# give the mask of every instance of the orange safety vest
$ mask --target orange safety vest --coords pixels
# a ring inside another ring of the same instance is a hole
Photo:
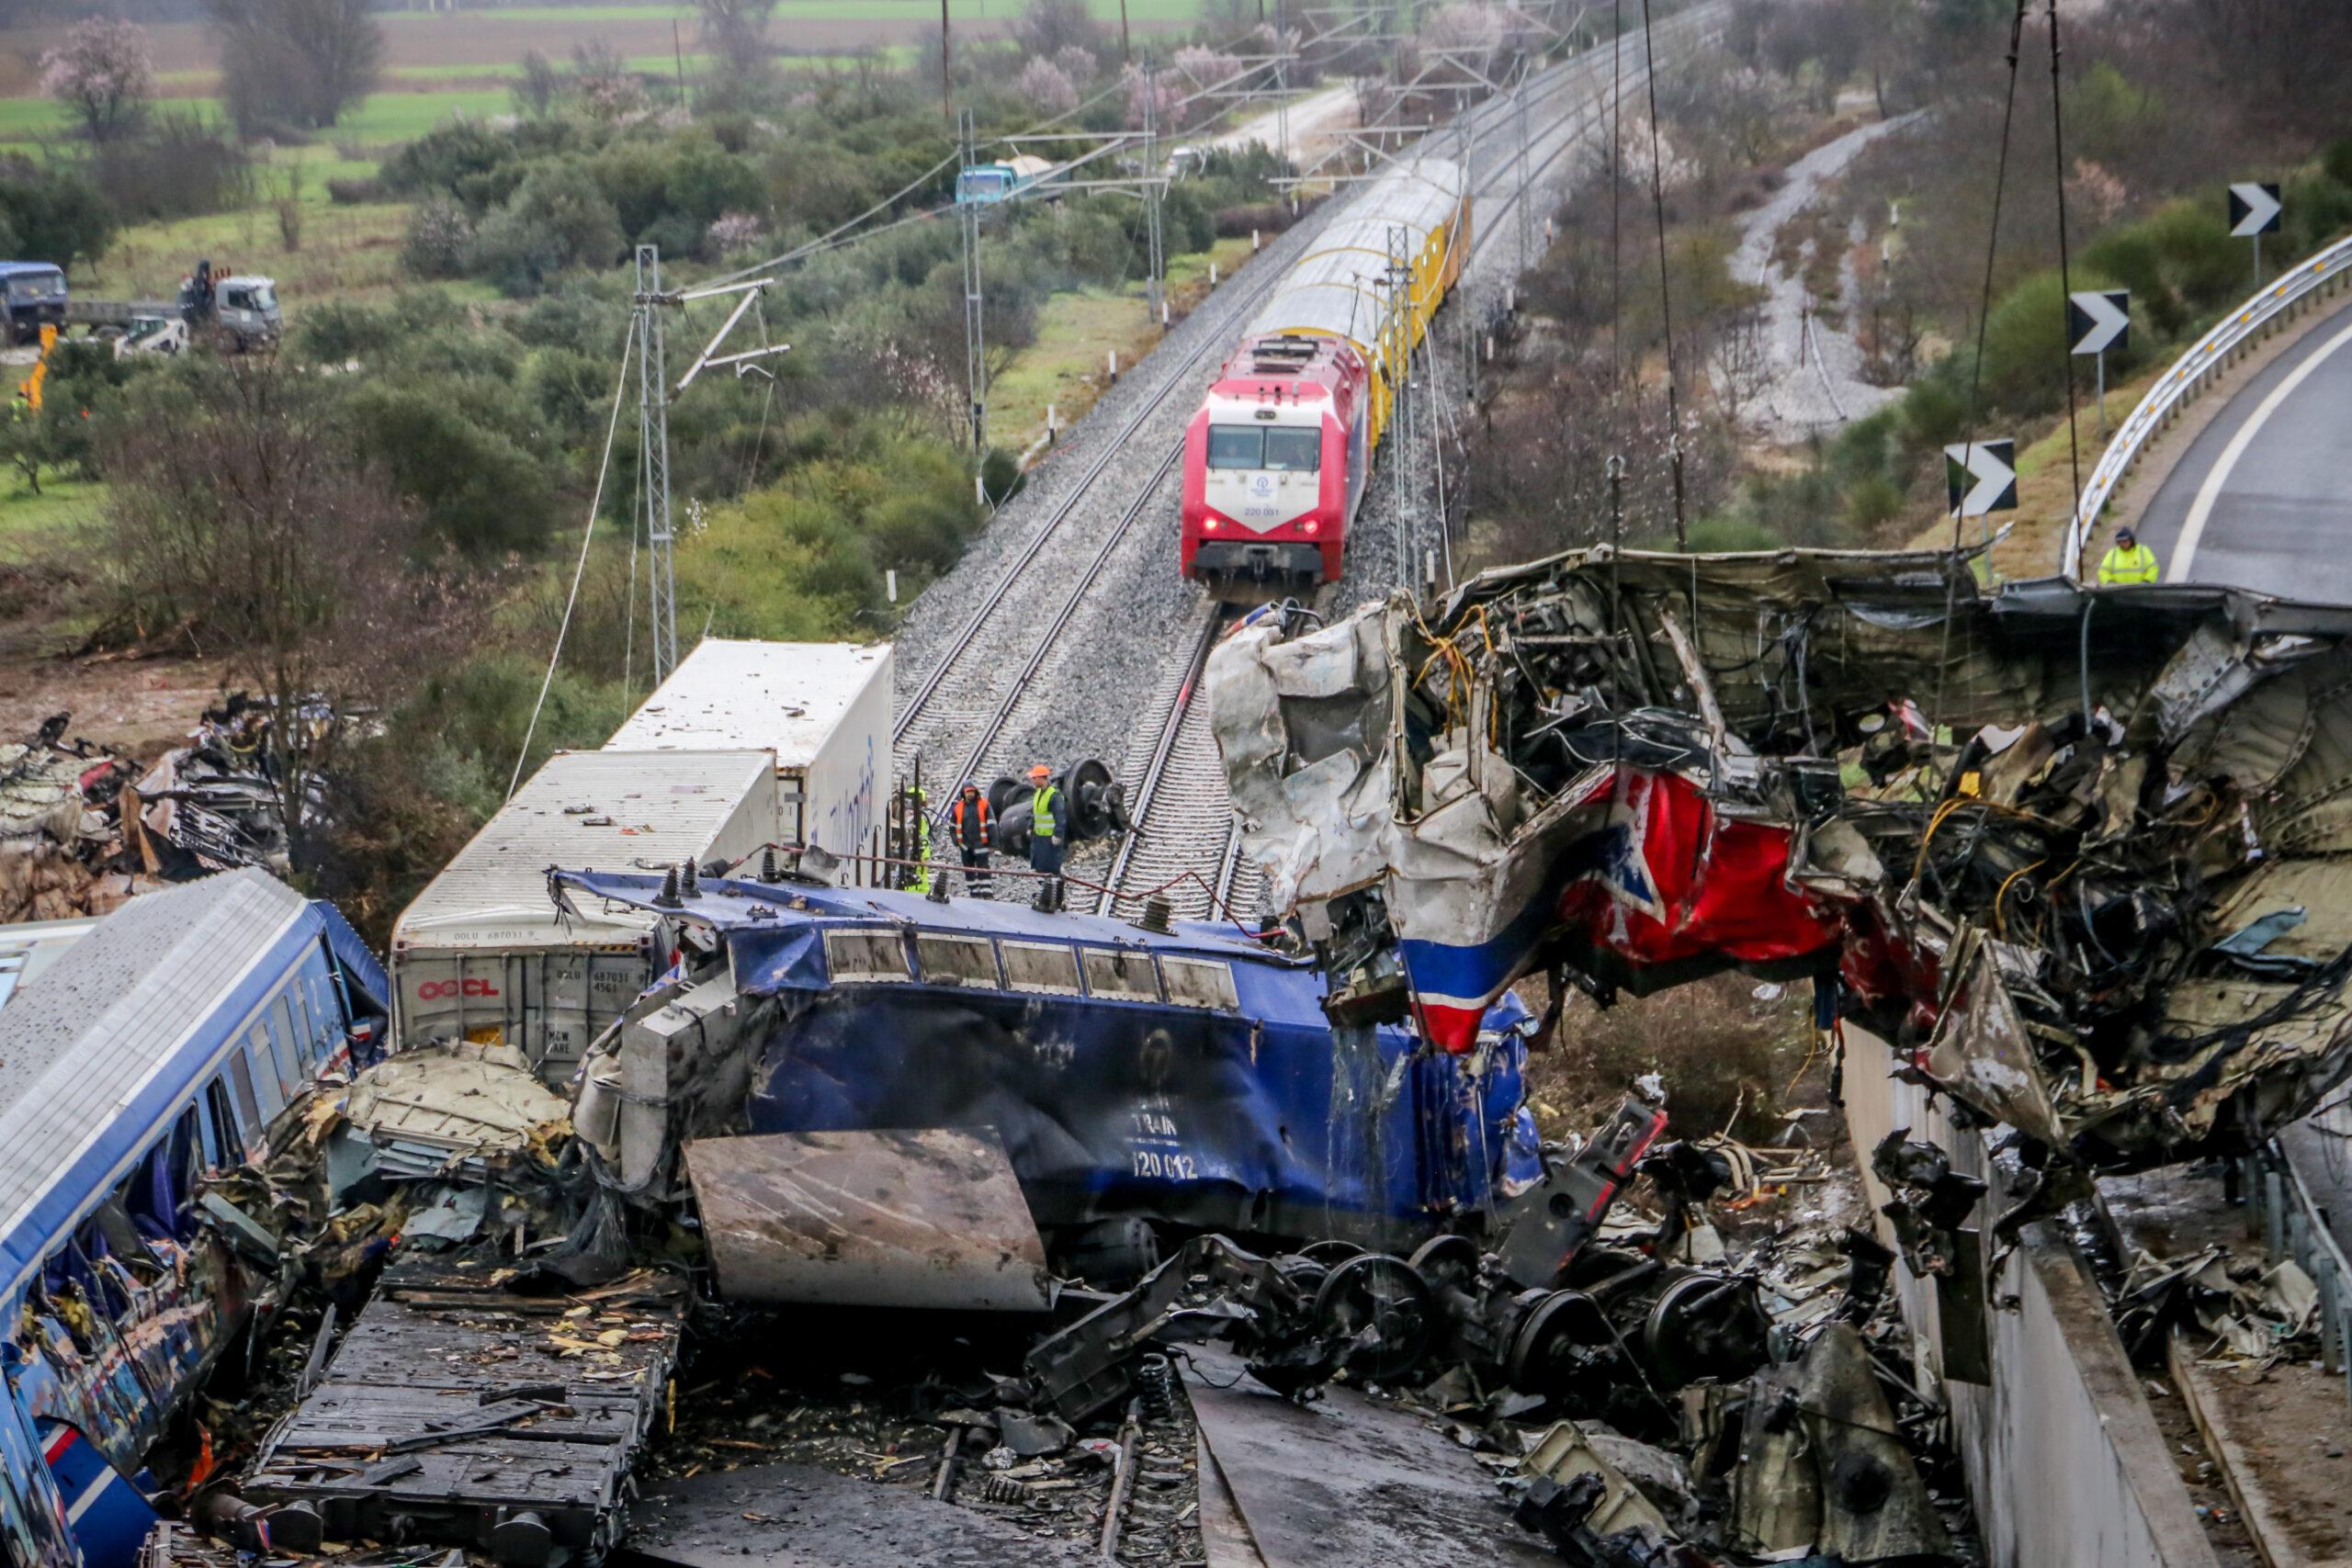
[[[960,846],[976,849],[991,847],[992,836],[989,805],[985,795],[976,795],[978,834],[977,839],[967,835],[965,829],[965,798],[960,793],[953,803],[951,816],[955,839]]]

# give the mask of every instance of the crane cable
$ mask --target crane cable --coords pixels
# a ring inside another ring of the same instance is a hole
[[[1669,454],[1678,549],[1689,550],[1685,500],[1685,479],[1679,405],[1663,198],[1663,169],[1656,85],[1657,70],[1650,0],[1642,0],[1646,83],[1653,158],[1653,197],[1658,251],[1669,430]]]
[[[1979,429],[1981,386],[1995,273],[1999,222],[2005,197],[2007,166],[2011,144],[2023,26],[2030,0],[2015,0],[2007,60],[2008,73],[1996,182],[1980,300],[1976,355],[1972,366],[1963,427],[1965,442],[1963,453],[1973,451]],[[1951,627],[1956,606],[1956,571],[1950,562],[1945,569],[1947,586],[1933,712],[1941,720],[1950,671]],[[1951,550],[1955,556],[1961,548],[1962,511],[1954,508]]]
[[[2065,185],[2066,169],[2064,137],[2061,83],[2061,50],[2056,0],[2048,0],[2047,19],[2049,33],[2056,199],[2062,293],[2071,301],[2071,272]],[[2069,517],[2079,514],[2082,489],[2079,458],[2078,411],[2075,360],[2070,342],[2065,358],[2068,418],[2068,448],[2074,505]],[[2079,575],[2081,558],[2078,552],[2075,573]]]

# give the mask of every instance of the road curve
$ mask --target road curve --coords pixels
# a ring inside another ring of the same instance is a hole
[[[2241,386],[2177,459],[2142,514],[2139,536],[2156,552],[2167,581],[2223,583],[2298,599],[2352,604],[2352,302],[2313,317],[2303,332]],[[2111,531],[2091,541],[2091,563],[2111,544]]]

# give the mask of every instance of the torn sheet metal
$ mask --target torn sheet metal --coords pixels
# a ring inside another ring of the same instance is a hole
[[[1840,1011],[1935,1058],[1916,1067],[1984,1116],[2096,1165],[2126,1165],[2230,1147],[2311,1106],[2352,1067],[2345,988],[2352,977],[2352,807],[2340,784],[2352,751],[2352,610],[2287,604],[2230,590],[2166,585],[2094,592],[2060,580],[1984,588],[1966,553],[1800,551],[1698,557],[1593,548],[1486,574],[1429,607],[1400,597],[1295,637],[1274,615],[1250,622],[1214,652],[1205,680],[1248,852],[1360,1013],[1419,1014],[1432,1039],[1458,1048],[1483,1002],[1521,974],[1548,969],[1606,999],[1733,965],[1832,983]]]
[[[1185,1384],[1204,1442],[1219,1466],[1257,1549],[1272,1568],[1302,1568],[1334,1562],[1405,1562],[1431,1565],[1538,1564],[1558,1561],[1532,1538],[1506,1534],[1491,1484],[1460,1447],[1419,1417],[1343,1388],[1332,1388],[1312,1404],[1296,1404],[1241,1377],[1240,1363],[1214,1352],[1196,1352],[1187,1363]]]
[[[1051,1253],[1127,1216],[1253,1236],[1345,1235],[1409,1246],[1449,1219],[1483,1213],[1540,1176],[1538,1149],[1520,1084],[1530,1018],[1512,998],[1499,1001],[1469,1055],[1433,1056],[1405,1031],[1383,1029],[1344,1044],[1321,1010],[1322,980],[1310,964],[1224,927],[1182,923],[1167,933],[1104,918],[868,889],[706,879],[664,905],[662,877],[560,872],[553,879],[565,900],[621,902],[664,917],[665,943],[682,955],[677,976],[647,996],[587,1060],[575,1121],[631,1194],[669,1191],[681,1144],[727,1134],[987,1128],[1001,1144]]]
[[[568,1131],[569,1103],[537,1081],[519,1049],[507,1045],[458,1042],[402,1052],[358,1074],[345,1098],[343,1114],[352,1133],[371,1145],[375,1168],[390,1178],[481,1177],[489,1160],[549,1145]]]
[[[783,1134],[692,1140],[684,1151],[722,1300],[1044,1313],[1051,1303],[1044,1248],[1011,1165],[993,1135],[932,1130]]]

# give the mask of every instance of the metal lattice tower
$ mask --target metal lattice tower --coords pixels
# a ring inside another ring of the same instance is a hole
[[[1388,260],[1385,276],[1388,338],[1392,370],[1391,448],[1395,461],[1397,514],[1396,532],[1398,585],[1409,590],[1414,583],[1414,509],[1419,503],[1421,486],[1419,448],[1413,435],[1415,400],[1412,395],[1413,298],[1409,231],[1400,225],[1388,229]]]
[[[667,300],[662,291],[658,246],[637,246],[635,307],[639,352],[639,424],[638,513],[649,546],[651,650],[654,684],[665,679],[677,663],[675,591],[664,344],[662,310]]]
[[[987,387],[983,321],[984,297],[980,255],[979,205],[977,201],[958,201],[962,240],[968,408],[970,412],[972,448],[976,457],[985,450],[985,404]],[[975,152],[976,129],[973,110],[964,109],[958,117],[959,171],[971,166]]]

